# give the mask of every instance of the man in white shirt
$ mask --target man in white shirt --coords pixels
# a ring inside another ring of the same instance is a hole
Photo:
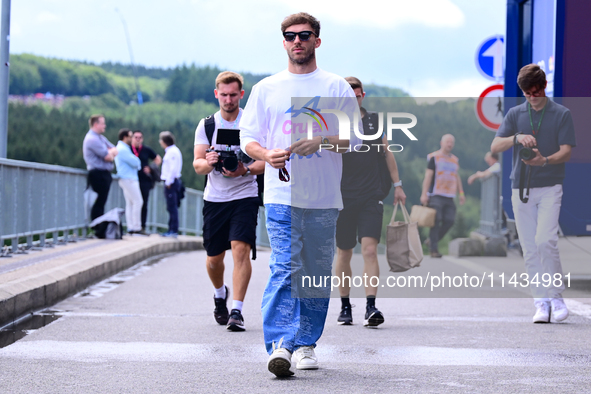
[[[269,355],[268,370],[278,376],[293,376],[291,360],[293,353],[296,369],[318,369],[318,362],[313,350],[324,329],[331,285],[314,286],[304,279],[330,277],[334,252],[334,240],[338,210],[343,208],[340,187],[342,165],[341,154],[358,141],[339,138],[337,117],[324,109],[341,111],[351,119],[360,119],[358,107],[353,90],[343,78],[316,67],[315,49],[321,45],[319,21],[305,12],[287,16],[281,26],[284,38],[283,44],[289,58],[288,69],[264,79],[253,88],[240,123],[242,148],[251,158],[266,161],[264,202],[266,207],[267,229],[272,249],[270,260],[271,273],[263,297],[262,308],[264,340]]]
[[[226,325],[229,331],[245,331],[242,313],[243,303],[251,275],[251,264],[249,253],[256,248],[256,230],[259,207],[258,186],[255,176],[264,172],[265,163],[261,161],[243,163],[239,145],[232,145],[230,140],[224,141],[224,132],[239,138],[238,126],[242,113],[239,104],[244,94],[242,75],[227,70],[217,76],[214,93],[220,104],[220,110],[211,116],[201,120],[196,129],[193,166],[198,174],[207,176],[207,182],[204,190],[203,225],[203,244],[207,254],[206,265],[208,274],[214,287],[214,318],[219,325]],[[233,279],[233,297],[231,313],[228,313],[227,302],[229,290],[224,283],[224,257],[227,249],[231,249],[234,262]],[[223,157],[218,152],[231,152],[236,156],[228,155]]]
[[[161,178],[165,185],[164,190],[167,208],[169,215],[168,231],[162,234],[162,236],[176,238],[178,235],[178,226],[179,228],[178,214],[179,196],[181,185],[180,179],[182,166],[182,155],[180,151],[176,146],[173,134],[169,131],[162,131],[159,136],[159,143],[165,151],[162,165]]]

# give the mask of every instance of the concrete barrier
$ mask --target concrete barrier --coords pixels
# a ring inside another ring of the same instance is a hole
[[[484,249],[484,243],[480,240],[469,238],[458,238],[453,240],[449,244],[449,249],[448,253],[454,257],[471,256],[482,256]]]
[[[507,257],[507,252],[506,239],[503,237],[491,237],[475,232],[471,232],[470,238],[459,238],[452,240],[449,244],[449,254],[455,257],[470,256],[490,256]]]

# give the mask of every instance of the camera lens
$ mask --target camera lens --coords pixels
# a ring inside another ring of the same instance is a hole
[[[536,155],[532,148],[527,147],[523,147],[519,153],[520,158],[527,161],[533,159]]]
[[[223,166],[228,172],[232,172],[236,170],[238,166],[238,160],[236,156],[230,156],[223,159]]]

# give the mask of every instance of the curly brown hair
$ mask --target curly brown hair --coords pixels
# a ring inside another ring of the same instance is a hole
[[[283,34],[290,26],[301,24],[309,24],[313,30],[316,37],[319,37],[320,31],[320,21],[316,19],[316,18],[309,14],[304,12],[293,14],[286,17],[281,24],[281,30]]]
[[[527,92],[534,88],[544,89],[547,81],[545,72],[541,69],[539,65],[535,64],[530,64],[523,67],[519,72],[517,79],[517,83],[522,91]]]

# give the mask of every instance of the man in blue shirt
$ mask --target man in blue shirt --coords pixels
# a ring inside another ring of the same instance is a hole
[[[101,115],[92,115],[89,119],[89,123],[90,129],[85,136],[83,144],[83,156],[87,166],[88,174],[88,184],[97,194],[96,200],[91,210],[91,221],[104,214],[104,207],[109,193],[110,185],[112,180],[111,173],[113,169],[113,162],[118,153],[114,145],[103,135],[106,128],[105,116]]]
[[[513,147],[513,168],[511,173],[512,187],[512,202],[519,239],[522,247],[530,288],[535,302],[536,312],[533,318],[533,323],[549,323],[552,316],[556,322],[565,320],[569,314],[561,295],[565,288],[558,248],[559,216],[563,191],[562,186],[565,174],[565,163],[570,160],[572,146],[576,146],[575,132],[571,114],[567,108],[554,102],[546,97],[545,90],[547,83],[544,71],[537,64],[529,64],[519,71],[517,82],[526,99],[524,103],[510,109],[497,132],[491,146],[491,153],[500,153]],[[549,286],[539,285],[548,274],[552,279]],[[524,155],[529,148],[530,155]]]
[[[130,147],[132,136],[132,131],[124,128],[119,131],[119,140],[117,147],[119,154],[115,159],[115,163],[117,167],[117,174],[119,177],[119,184],[123,192],[126,203],[125,213],[126,217],[127,230],[129,234],[133,234],[148,235],[141,229],[141,212],[143,201],[139,185],[138,175],[138,171],[141,167],[141,163],[139,158],[133,154]]]

